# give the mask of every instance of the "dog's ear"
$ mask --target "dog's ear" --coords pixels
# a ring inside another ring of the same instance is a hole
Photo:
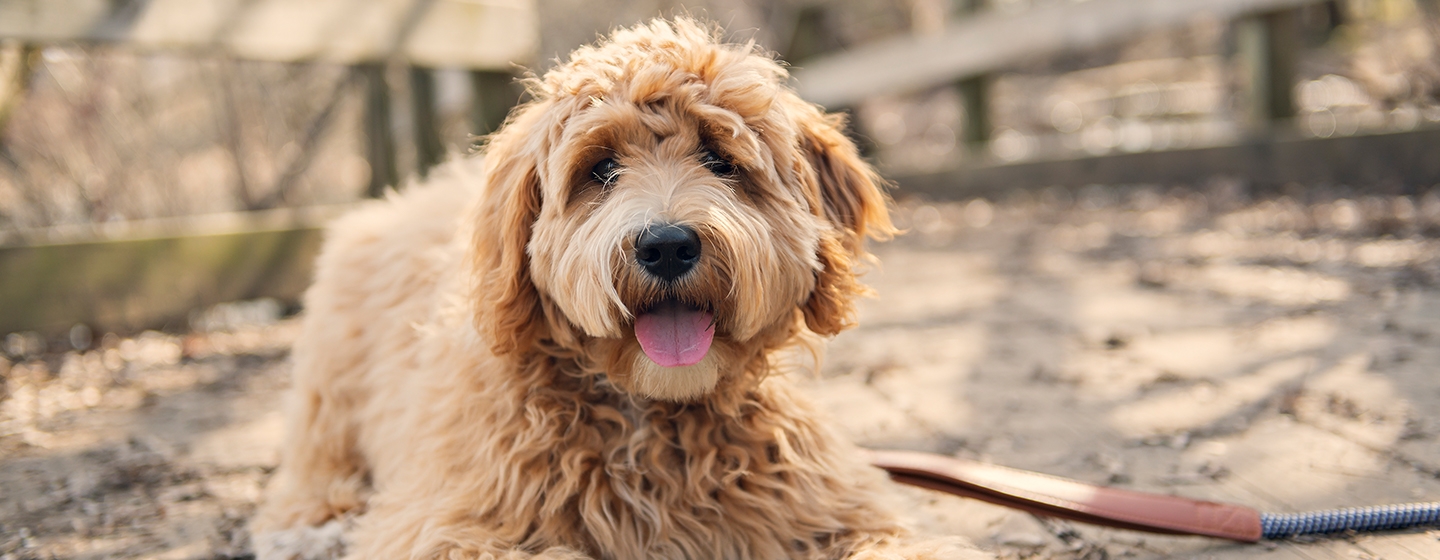
[[[473,229],[471,270],[474,280],[472,296],[475,324],[496,355],[517,354],[534,347],[545,323],[539,295],[531,277],[527,248],[541,205],[538,159],[544,149],[543,120],[549,103],[539,102],[518,109],[507,124],[490,140],[484,155],[484,191],[470,218]]]
[[[833,335],[854,324],[854,297],[867,292],[855,277],[854,265],[870,257],[864,248],[865,238],[886,239],[896,232],[889,217],[888,198],[882,188],[885,184],[872,167],[861,158],[855,145],[843,132],[845,121],[842,114],[826,115],[813,105],[806,104],[797,110],[801,152],[813,173],[815,183],[812,191],[819,201],[817,210],[831,224],[831,231],[822,236],[818,249],[818,256],[822,269],[817,275],[816,287],[804,306],[804,316],[809,329],[821,335]]]

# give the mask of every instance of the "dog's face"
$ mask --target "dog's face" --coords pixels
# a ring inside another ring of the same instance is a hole
[[[487,150],[487,190],[473,219],[476,319],[498,354],[522,357],[540,352],[579,358],[583,366],[605,374],[615,386],[650,398],[695,400],[764,359],[764,353],[792,340],[803,326],[821,334],[833,334],[850,324],[853,298],[862,291],[851,271],[866,234],[888,234],[892,229],[874,175],[830,118],[783,86],[784,70],[750,46],[722,44],[695,23],[681,19],[621,31],[600,46],[581,49],[532,88],[537,100],[519,109]]]

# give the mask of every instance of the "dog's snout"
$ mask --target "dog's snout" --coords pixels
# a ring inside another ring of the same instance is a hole
[[[688,226],[672,224],[648,227],[641,231],[635,243],[635,259],[650,274],[667,281],[673,280],[683,275],[694,267],[701,255],[701,242],[695,231]]]

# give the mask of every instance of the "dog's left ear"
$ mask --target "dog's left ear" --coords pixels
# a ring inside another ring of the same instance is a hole
[[[833,228],[819,240],[818,257],[823,268],[817,275],[816,286],[803,308],[807,326],[814,332],[824,335],[836,334],[854,324],[854,297],[867,292],[855,277],[854,264],[869,257],[864,247],[865,238],[886,239],[897,233],[889,217],[888,198],[882,188],[885,183],[868,163],[861,158],[855,145],[844,133],[845,117],[841,114],[825,114],[816,106],[801,102],[797,109],[801,151],[813,174],[813,193],[818,199],[820,211]]]
[[[544,334],[541,326],[545,324],[539,295],[531,279],[527,247],[541,203],[537,154],[543,151],[541,132],[548,102],[537,102],[517,109],[510,121],[490,141],[484,154],[485,182],[484,191],[470,218],[473,228],[471,268],[474,277],[473,294],[476,327],[490,343],[492,352],[497,355],[520,355],[535,347],[536,340]]]

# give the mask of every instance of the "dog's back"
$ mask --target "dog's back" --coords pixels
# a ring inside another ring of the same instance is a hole
[[[440,284],[458,281],[459,251],[456,234],[463,214],[480,189],[479,159],[453,162],[436,169],[429,181],[400,193],[393,193],[339,219],[327,229],[325,244],[317,261],[315,282],[305,295],[304,329],[293,350],[294,382],[283,468],[271,484],[291,488],[273,495],[308,497],[288,503],[270,503],[257,522],[258,527],[313,524],[363,506],[373,470],[393,468],[384,461],[400,459],[392,450],[376,453],[374,441],[396,441],[375,431],[401,429],[406,400],[403,395],[375,393],[374,387],[409,388],[414,384],[387,382],[381,378],[414,375],[422,328],[454,302],[441,301],[443,294],[454,293]]]

